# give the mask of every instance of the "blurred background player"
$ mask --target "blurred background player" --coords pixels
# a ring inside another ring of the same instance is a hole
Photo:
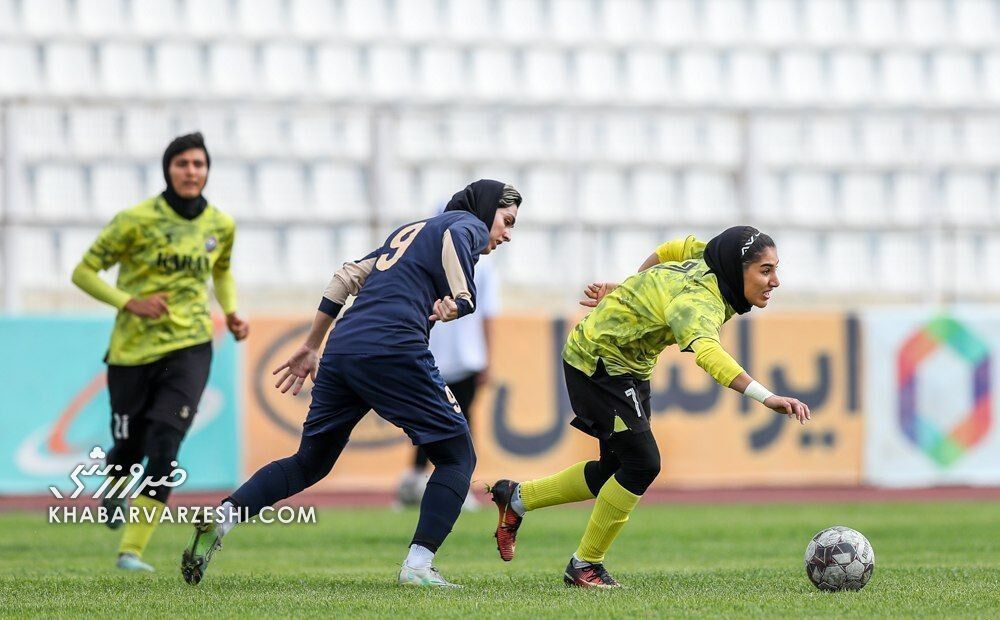
[[[229,267],[235,232],[234,220],[209,203],[203,194],[211,162],[201,133],[193,133],[173,139],[162,156],[162,168],[167,187],[162,193],[117,214],[101,233],[72,273],[72,282],[93,297],[119,309],[105,358],[112,416],[111,427],[114,443],[108,453],[107,464],[117,465],[126,477],[132,465],[147,461],[144,474],[152,478],[170,477],[178,458],[179,447],[193,421],[210,372],[213,330],[206,280],[212,276],[216,296],[226,316],[226,325],[237,341],[247,337],[249,326],[237,315],[235,282]],[[141,558],[171,491],[167,486],[145,487],[132,504],[142,509],[139,522],[126,522],[118,552],[117,567],[133,571],[153,571]],[[111,287],[97,273],[119,264],[117,284]],[[111,511],[125,505],[125,499],[105,499],[102,504]],[[123,523],[118,520],[108,523],[114,529]]]
[[[660,454],[650,427],[650,377],[660,353],[670,344],[696,354],[696,363],[721,384],[803,422],[810,417],[809,407],[793,398],[775,395],[750,377],[722,347],[718,339],[722,325],[735,315],[766,306],[773,290],[780,285],[777,275],[778,257],[773,239],[750,226],[731,227],[705,244],[692,236],[664,244],[640,266],[640,271],[620,284],[598,282],[588,287],[583,305],[596,308],[573,329],[563,351],[563,370],[572,407],[577,417],[570,424],[599,440],[600,459],[581,462],[551,476],[521,483],[501,479],[492,486],[493,498],[500,512],[496,538],[502,560],[513,560],[517,532],[526,511],[597,497],[584,537],[565,569],[564,582],[571,586],[608,588],[620,585],[603,566],[605,555],[640,499],[660,471]]]
[[[471,427],[471,411],[478,390],[489,383],[490,338],[492,318],[498,314],[500,303],[498,281],[489,260],[481,260],[477,265],[474,279],[477,293],[477,311],[462,321],[441,325],[432,330],[430,338],[430,349],[442,377],[451,390]],[[413,468],[402,477],[397,492],[397,504],[404,506],[414,506],[420,503],[428,478],[427,470],[428,458],[425,451],[419,445],[415,451]],[[471,489],[463,505],[463,510],[472,511],[479,509],[479,504]]]
[[[510,240],[522,196],[511,186],[494,180],[479,180],[454,195],[442,215],[405,225],[390,234],[382,246],[356,262],[347,263],[335,273],[325,292],[305,342],[274,374],[282,373],[275,387],[298,394],[307,377],[313,378],[312,399],[297,453],[264,466],[222,503],[222,522],[198,524],[182,557],[182,573],[188,584],[198,584],[225,534],[242,520],[256,516],[263,508],[301,492],[326,476],[339,458],[356,424],[371,410],[406,432],[414,444],[422,447],[435,467],[423,496],[417,527],[397,580],[400,585],[452,587],[432,564],[435,553],[450,533],[468,493],[476,459],[468,424],[455,398],[438,371],[428,347],[429,332],[435,322],[459,319],[478,309],[474,275],[477,258]],[[358,296],[328,339],[320,364],[319,347],[350,294]]]

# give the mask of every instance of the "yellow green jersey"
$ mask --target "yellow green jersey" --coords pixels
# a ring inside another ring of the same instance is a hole
[[[642,379],[650,378],[660,354],[666,347],[676,344],[681,350],[696,350],[698,363],[723,385],[727,385],[744,370],[718,345],[721,326],[735,314],[723,299],[716,278],[702,258],[706,244],[690,236],[685,239],[669,242],[656,249],[661,263],[629,277],[603,299],[572,331],[563,350],[563,359],[572,366],[592,376],[600,359],[610,375],[630,374]]]
[[[117,214],[101,232],[74,273],[73,281],[93,296],[118,308],[106,362],[115,365],[136,365],[150,363],[175,350],[210,341],[213,332],[206,279],[212,275],[216,285],[216,294],[226,314],[235,311],[235,292],[230,269],[230,263],[235,230],[234,219],[209,204],[198,217],[188,220],[177,214],[161,196],[155,196]],[[147,297],[156,293],[166,293],[169,312],[156,319],[140,317],[122,309],[130,299]],[[120,265],[116,287],[110,287],[95,274],[116,265]]]

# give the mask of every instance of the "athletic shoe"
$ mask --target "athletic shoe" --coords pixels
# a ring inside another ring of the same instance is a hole
[[[106,497],[101,499],[101,507],[107,511],[108,519],[105,524],[108,528],[114,530],[119,528],[124,524],[125,520],[112,520],[115,510],[119,508],[122,510],[122,515],[127,519],[127,499],[109,498]]]
[[[407,586],[459,588],[460,585],[449,582],[441,575],[437,569],[433,567],[423,568],[413,568],[409,567],[404,564],[401,568],[398,577],[398,585]]]
[[[116,564],[117,568],[128,571],[137,572],[155,572],[154,567],[144,562],[136,555],[132,553],[123,553],[118,556]]]
[[[498,525],[494,535],[497,542],[497,548],[503,561],[511,561],[514,557],[516,542],[517,531],[523,519],[513,509],[510,504],[519,483],[509,480],[498,480],[489,490],[493,500],[499,512]]]
[[[218,534],[214,522],[195,524],[195,529],[188,546],[184,551],[182,557],[181,571],[185,581],[191,585],[197,585],[202,580],[207,567],[215,552],[221,548],[221,538]]]
[[[582,587],[611,588],[621,587],[620,585],[608,572],[602,563],[597,563],[587,564],[581,567],[577,568],[574,563],[572,556],[564,572],[564,583],[568,586]]]

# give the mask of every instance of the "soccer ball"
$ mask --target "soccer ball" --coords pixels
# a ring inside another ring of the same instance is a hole
[[[812,583],[818,588],[825,591],[861,590],[871,578],[875,564],[875,555],[871,544],[860,532],[844,526],[835,526],[821,531],[815,535],[809,543],[805,555],[805,565],[806,573]]]

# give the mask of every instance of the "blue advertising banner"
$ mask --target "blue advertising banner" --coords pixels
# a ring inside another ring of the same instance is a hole
[[[4,386],[0,396],[0,493],[49,493],[49,486],[72,490],[75,486],[68,478],[78,464],[103,462],[95,446],[106,452],[111,447],[111,417],[103,357],[110,336],[111,320],[103,318],[0,317],[0,372]],[[237,412],[238,363],[236,345],[224,331],[217,330],[211,376],[192,427],[180,449],[179,464],[189,474],[182,490],[224,489],[236,484],[240,466],[240,445]],[[101,480],[88,480],[87,489],[96,489]]]

